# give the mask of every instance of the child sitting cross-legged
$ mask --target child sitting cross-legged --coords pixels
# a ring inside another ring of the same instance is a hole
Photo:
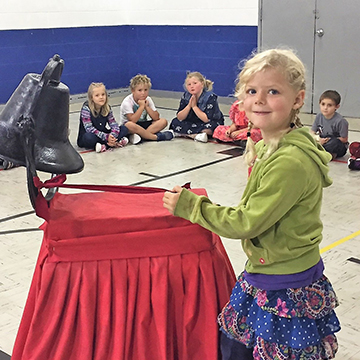
[[[249,121],[243,108],[243,101],[236,100],[232,105],[229,111],[229,117],[232,122],[231,126],[225,125],[219,125],[214,131],[213,136],[217,141],[222,142],[232,142],[237,145],[241,146],[245,148],[248,134],[249,131],[251,138],[255,144],[262,139],[261,131],[257,128],[251,128]]]
[[[170,140],[173,139],[174,135],[172,131],[162,131],[167,125],[167,119],[161,118],[157,110],[153,101],[149,95],[149,91],[151,87],[151,79],[145,75],[138,74],[130,80],[130,88],[132,93],[125,98],[122,103],[120,109],[120,122],[127,127],[131,135],[129,136],[131,144],[137,144],[143,139],[147,140],[158,141]]]
[[[170,129],[174,131],[176,137],[186,137],[194,139],[196,141],[206,143],[208,140],[208,136],[212,136],[214,129],[218,126],[224,124],[224,119],[218,103],[217,96],[212,90],[213,84],[211,80],[207,79],[199,72],[191,72],[187,74],[184,85],[185,91],[181,98],[176,118],[174,118],[170,124]]]
[[[78,146],[83,148],[92,149],[98,152],[103,152],[109,149],[114,148],[123,147],[128,144],[128,140],[126,136],[128,132],[127,128],[123,126],[119,126],[114,117],[108,101],[108,96],[104,83],[96,83],[92,82],[88,89],[88,100],[83,105],[80,114],[79,128],[77,142]]]
[[[317,115],[310,131],[315,135],[315,139],[332,155],[333,159],[344,156],[346,154],[348,147],[348,123],[346,119],[336,111],[340,106],[341,96],[336,90],[327,90],[320,96],[319,103],[321,112]]]

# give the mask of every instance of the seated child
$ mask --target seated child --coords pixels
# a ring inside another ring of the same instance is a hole
[[[185,92],[182,96],[177,114],[177,117],[172,120],[170,127],[175,133],[175,136],[183,136],[192,138],[197,141],[203,142],[207,142],[209,136],[211,136],[216,127],[224,124],[224,118],[222,113],[219,108],[217,97],[212,91],[213,82],[207,79],[199,72],[192,72],[187,75],[184,85]]]
[[[234,142],[235,144],[245,146],[247,140],[248,124],[249,122],[244,110],[243,109],[243,103],[237,99],[232,105],[229,111],[229,117],[232,122],[231,126],[220,125],[214,130],[213,137],[221,142]],[[250,132],[253,142],[256,143],[262,139],[261,130],[252,128]]]
[[[348,121],[335,111],[340,107],[341,96],[336,90],[326,90],[320,97],[319,101],[321,113],[317,114],[316,118],[311,128],[311,132],[315,135],[316,140],[333,156],[333,159],[344,156],[346,154],[348,146]]]
[[[130,141],[132,144],[136,144],[140,142],[142,138],[148,140],[158,141],[171,140],[174,136],[171,131],[167,131],[159,132],[167,126],[167,120],[160,117],[153,101],[150,96],[148,96],[151,85],[151,79],[145,75],[138,74],[130,80],[130,88],[132,93],[125,98],[122,103],[120,109],[120,123],[126,126],[130,133]]]
[[[128,129],[124,126],[119,126],[114,117],[110,106],[108,102],[108,97],[104,83],[91,83],[88,89],[88,100],[84,102],[80,114],[79,131],[77,141],[78,146],[89,149],[93,149],[97,152],[103,152],[111,148],[123,147],[130,141],[125,137],[128,133]]]

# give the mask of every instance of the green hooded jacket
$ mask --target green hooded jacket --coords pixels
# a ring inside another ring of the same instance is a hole
[[[267,149],[266,145],[261,140],[256,146],[258,157],[253,168],[240,203],[237,207],[229,207],[214,205],[206,196],[198,196],[187,190],[182,190],[174,214],[198,224],[217,234],[228,238],[241,239],[243,249],[248,258],[245,268],[247,272],[269,274],[288,274],[297,273],[308,269],[316,264],[320,259],[319,244],[322,239],[322,231],[323,227],[320,217],[323,187],[329,186],[332,182],[328,175],[329,169],[327,164],[331,159],[331,155],[324,150],[322,146],[317,144],[306,127],[291,131],[282,138],[276,151],[266,159],[262,159]]]

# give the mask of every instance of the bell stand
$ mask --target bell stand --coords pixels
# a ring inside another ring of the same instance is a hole
[[[25,165],[27,169],[27,183],[28,191],[31,203],[34,209],[37,196],[39,191],[34,184],[33,178],[37,176],[34,153],[35,139],[35,125],[32,117],[32,113],[43,89],[50,80],[51,79],[59,79],[63,70],[63,63],[60,62],[61,57],[57,54],[52,57],[52,62],[48,63],[41,76],[32,105],[26,114],[21,115],[17,123],[18,129],[20,133],[20,137],[25,156]],[[58,188],[50,188],[44,198],[48,201],[50,201],[58,190]],[[53,174],[52,177],[56,175]]]
[[[38,190],[34,183],[34,177],[37,177],[34,154],[35,136],[34,120],[30,117],[21,116],[21,117],[17,123],[18,128],[20,131],[20,139],[24,150],[26,167],[27,171],[27,184],[30,201],[34,209],[36,209],[36,199],[38,195],[40,190]],[[44,198],[49,202],[53,197],[58,190],[58,188],[49,188]],[[56,176],[52,173],[52,177]]]

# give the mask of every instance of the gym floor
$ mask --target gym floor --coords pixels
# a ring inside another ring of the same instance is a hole
[[[73,99],[70,108],[70,141],[83,157],[85,167],[82,172],[68,176],[67,183],[93,184],[132,185],[158,187],[170,189],[174,186],[190,182],[193,188],[205,188],[213,202],[226,205],[235,205],[239,202],[247,180],[247,169],[238,147],[214,142],[201,143],[188,139],[179,138],[162,142],[143,142],[103,153],[97,153],[77,148],[76,141],[80,109],[84,99],[76,101]],[[326,268],[324,273],[331,279],[340,302],[337,312],[343,329],[338,333],[339,349],[336,359],[345,360],[360,360],[359,327],[360,315],[360,246],[357,242],[360,238],[360,172],[350,171],[347,166],[347,155],[330,163],[330,174],[333,180],[333,185],[325,189],[322,211],[322,218],[324,225],[324,237],[321,247],[322,254]],[[28,197],[26,181],[26,170],[23,166],[0,172],[0,309],[0,360],[10,359],[14,342],[26,300],[34,268],[42,238],[42,231],[37,228],[43,223],[34,213]],[[153,92],[151,95],[161,115],[169,121],[175,116],[180,97],[176,98]],[[236,274],[240,273],[246,260],[239,241],[222,238],[223,242],[233,265]],[[119,119],[119,106],[125,94],[117,93],[110,97],[115,119]],[[360,131],[356,128],[349,133],[349,141],[360,141]],[[221,104],[224,115],[228,114],[229,106],[233,100],[225,99]],[[312,116],[302,115],[304,124],[311,124]],[[45,180],[49,178],[50,174],[39,172],[40,179]],[[60,189],[64,194],[70,190]],[[226,115],[226,123],[231,123]]]

